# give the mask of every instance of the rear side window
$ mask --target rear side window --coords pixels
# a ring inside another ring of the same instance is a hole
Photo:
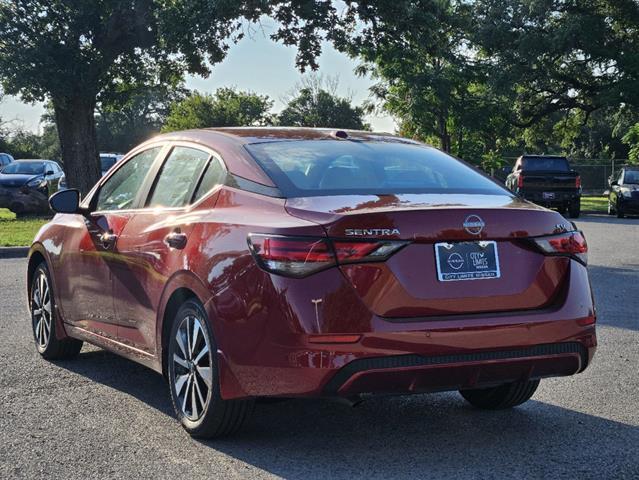
[[[226,172],[220,161],[216,157],[212,157],[200,182],[196,190],[193,202],[199,201],[203,197],[217,185],[224,183]]]
[[[286,141],[254,144],[250,144],[245,147],[267,172],[286,197],[351,194],[446,193],[471,193],[504,194],[506,190],[464,163],[433,148],[417,144],[382,142],[367,142],[332,140],[310,140],[306,141]]]
[[[107,171],[114,165],[115,165],[117,158],[114,156],[100,156],[101,166],[102,173]]]
[[[570,171],[569,163],[565,158],[543,157],[537,157],[533,158],[523,158],[523,170],[530,171],[541,171],[566,172]]]
[[[625,184],[639,184],[639,170],[626,170],[625,172],[625,176],[623,182]]]
[[[162,167],[147,206],[152,207],[162,207],[173,208],[186,206],[192,197],[201,174],[210,156],[207,152],[187,147],[175,147]]]
[[[116,171],[102,186],[99,192],[96,207],[98,211],[109,210],[121,210],[133,207],[134,202],[143,183],[161,148],[156,146],[137,155],[129,160]]]

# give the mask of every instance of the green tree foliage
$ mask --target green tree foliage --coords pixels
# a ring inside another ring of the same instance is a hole
[[[3,149],[12,155],[15,159],[34,158],[38,158],[56,160],[60,161],[60,148],[55,125],[51,124],[46,124],[41,135],[21,128],[13,130],[4,140],[5,145]]]
[[[623,138],[624,143],[626,143],[629,147],[629,156],[628,156],[630,163],[639,164],[639,122],[629,129]]]
[[[272,101],[266,96],[259,95],[252,92],[239,91],[233,88],[220,88],[212,95],[195,92],[181,101],[176,102],[171,106],[169,114],[161,131],[170,131],[210,127],[241,126],[257,126],[271,124],[272,118],[269,112],[273,105]]]
[[[160,132],[162,126],[168,117],[171,106],[175,103],[185,98],[188,92],[181,84],[173,85],[156,83],[152,86],[123,84],[114,91],[110,92],[108,101],[102,101],[97,106],[96,125],[97,141],[100,151],[117,152],[125,152],[156,134]]]
[[[618,157],[628,153],[620,138],[629,126],[627,118],[634,118],[639,106],[639,3],[631,1],[599,0],[570,1],[556,0],[407,0],[360,2],[346,0],[343,20],[331,35],[339,49],[363,60],[360,73],[371,73],[378,81],[372,91],[383,109],[397,118],[401,133],[434,143],[443,149],[477,162],[492,163],[500,155],[514,156],[524,152],[554,152],[583,157]]]
[[[66,0],[0,0],[0,79],[6,93],[19,95],[26,101],[50,100],[54,108],[63,157],[67,168],[69,184],[86,193],[100,176],[94,112],[100,98],[122,84],[143,84],[156,77],[173,85],[185,72],[208,76],[211,66],[223,59],[231,42],[242,37],[245,22],[258,20],[262,14],[271,14],[282,26],[272,36],[288,45],[299,45],[298,63],[301,67],[314,64],[314,59],[320,51],[322,36],[316,32],[329,26],[335,9],[329,1],[296,0],[290,1],[240,0],[228,1],[158,0],[112,0],[90,1]]]
[[[278,117],[278,123],[283,126],[312,127],[337,128],[362,130],[371,128],[364,120],[365,110],[362,106],[353,106],[351,99],[337,95],[338,78],[324,80],[321,76],[310,76],[303,79],[295,94],[289,96],[286,107],[280,113]]]
[[[477,21],[472,40],[480,48],[495,89],[508,93],[514,103],[514,125],[529,126],[552,113],[579,110],[588,115],[602,108],[618,108],[622,105],[639,106],[639,3],[628,0],[583,0],[575,1],[553,0],[476,0],[474,8]]]

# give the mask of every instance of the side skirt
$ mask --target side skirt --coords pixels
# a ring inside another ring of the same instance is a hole
[[[145,366],[161,374],[162,370],[161,362],[152,354],[98,334],[76,326],[64,323],[64,326],[68,336],[82,340],[111,352]]]

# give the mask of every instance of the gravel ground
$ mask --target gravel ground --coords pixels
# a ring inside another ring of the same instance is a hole
[[[590,243],[590,268],[599,314],[599,349],[593,365],[584,373],[573,377],[543,381],[533,400],[508,412],[481,412],[468,407],[456,393],[374,399],[354,408],[328,401],[294,401],[258,405],[253,419],[241,433],[228,440],[205,442],[189,439],[172,416],[167,387],[159,374],[93,347],[85,346],[78,360],[51,364],[39,358],[33,345],[25,302],[25,259],[0,259],[0,478],[256,478],[470,478],[580,478],[639,478],[639,219],[620,220],[603,216],[588,216],[579,221]]]

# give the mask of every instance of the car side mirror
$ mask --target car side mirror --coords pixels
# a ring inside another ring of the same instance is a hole
[[[80,213],[80,192],[76,189],[68,189],[66,190],[58,191],[49,198],[49,203],[52,210],[57,213]]]
[[[614,180],[610,182],[611,187],[612,186],[616,186],[618,185],[618,181]]]
[[[47,170],[45,174],[45,176],[47,176],[54,175],[54,171],[52,170]]]

